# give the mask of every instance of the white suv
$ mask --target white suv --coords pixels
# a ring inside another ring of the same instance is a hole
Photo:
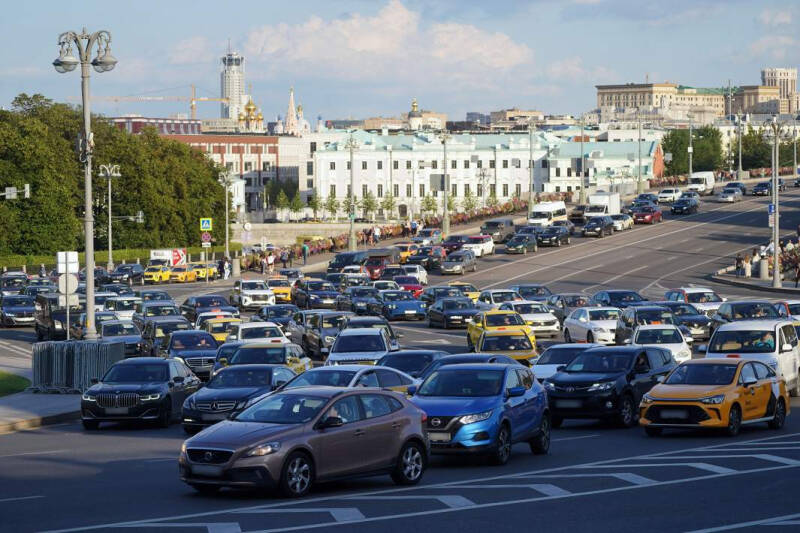
[[[391,351],[391,343],[384,328],[346,328],[337,335],[324,365],[353,364],[374,364]]]
[[[274,293],[263,280],[237,280],[234,284],[231,294],[230,300],[232,305],[237,306],[240,310],[253,309],[259,309],[265,305],[275,305],[275,298]]]
[[[671,203],[675,201],[681,197],[682,193],[679,188],[668,188],[660,191],[658,195],[658,199],[659,203]]]
[[[234,325],[225,342],[237,341],[252,342],[273,342],[277,344],[287,344],[291,342],[285,335],[280,327],[276,323],[270,322],[244,322]]]
[[[470,236],[467,242],[463,244],[462,249],[473,251],[476,257],[482,257],[486,255],[494,255],[495,251],[495,246],[492,237],[488,235],[479,235],[475,236]]]

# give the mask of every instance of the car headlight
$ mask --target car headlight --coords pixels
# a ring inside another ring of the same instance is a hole
[[[245,455],[247,457],[252,457],[265,456],[274,453],[280,449],[280,442],[271,442],[256,446],[249,450]]]
[[[605,391],[609,390],[613,388],[615,384],[614,382],[601,382],[592,384],[587,391],[593,392],[591,391]]]
[[[724,394],[722,395],[717,395],[704,398],[700,399],[701,403],[708,404],[719,404],[723,403],[725,397]]]
[[[15,317],[16,315],[15,313],[9,312],[4,312],[4,314],[8,317]]]
[[[182,444],[181,449],[181,454],[185,454],[187,449],[186,443],[185,440]]]
[[[458,420],[464,425],[475,423],[488,419],[492,414],[493,410],[489,410],[484,412],[473,414],[461,416]]]
[[[92,402],[96,401],[96,398],[93,396],[87,393],[83,393],[82,398],[83,401],[88,401]]]
[[[162,394],[158,393],[150,393],[152,394],[140,395],[140,398],[139,396],[140,401],[156,401],[160,399]]]
[[[592,327],[592,331],[598,333],[606,333],[608,332],[605,328],[599,327]]]
[[[319,298],[319,296],[315,295],[310,295],[310,299],[313,300],[318,300]]]
[[[183,405],[184,409],[188,408],[189,409],[195,409],[196,406],[195,401],[194,394],[186,399]]]
[[[686,358],[690,359],[691,358],[691,354],[690,350],[684,349],[685,350],[680,350],[677,355],[680,358]]]
[[[542,384],[546,390],[553,391],[555,390],[555,386],[552,382],[548,381],[543,381]]]
[[[644,394],[642,398],[642,404],[648,404],[653,402],[654,401],[652,397],[648,394]]]
[[[335,341],[335,337],[333,336],[326,336],[325,335],[324,340],[326,343],[332,343]]]
[[[393,309],[391,310],[397,309],[397,305],[395,304],[388,304],[387,307],[389,309]]]

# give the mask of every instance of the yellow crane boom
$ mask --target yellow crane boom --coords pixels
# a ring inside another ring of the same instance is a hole
[[[220,98],[212,97],[200,97],[196,96],[196,90],[194,85],[191,85],[191,96],[148,96],[144,95],[140,96],[91,96],[91,100],[95,101],[110,102],[162,102],[169,101],[184,102],[188,101],[190,105],[191,118],[196,120],[196,112],[197,102],[219,102],[228,103],[229,99],[221,97]],[[78,98],[68,98],[68,101],[76,101]]]

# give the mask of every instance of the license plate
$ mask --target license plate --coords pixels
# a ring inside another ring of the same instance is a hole
[[[407,310],[406,309],[405,314],[409,315],[413,315],[417,313],[416,312],[412,310]]]
[[[451,320],[459,320],[463,318],[462,316],[450,316]]]
[[[334,300],[330,299],[326,299],[322,301],[324,302],[322,303],[326,304],[330,304],[334,303]]]
[[[556,400],[556,407],[563,408],[579,408],[583,405],[581,400]]]
[[[216,413],[214,414],[205,414],[201,415],[201,419],[205,421],[219,421],[227,418],[227,415],[223,413]]]
[[[199,475],[213,477],[220,477],[222,474],[222,467],[218,466],[202,465],[193,465],[191,468],[193,473]]]
[[[428,435],[430,442],[449,442],[451,439],[450,434],[445,432],[429,432]]]
[[[668,419],[688,419],[688,412],[684,410],[675,410],[665,409],[667,410],[662,410],[660,414],[661,418]]]
[[[111,415],[119,415],[128,414],[129,412],[129,408],[106,408],[105,410],[106,414]]]

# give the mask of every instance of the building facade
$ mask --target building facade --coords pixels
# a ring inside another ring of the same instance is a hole
[[[765,114],[788,113],[788,100],[783,101],[785,109],[782,110],[782,101],[780,97],[780,89],[776,86],[752,85],[739,87],[733,96],[733,105],[732,114]]]
[[[629,83],[614,85],[597,85],[597,105],[600,112],[600,122],[607,122],[622,119],[636,112],[640,112],[656,116],[661,120],[686,120],[691,116],[694,121],[700,123],[710,123],[725,113],[726,92],[722,89],[712,88],[697,88],[668,83],[647,83],[643,84]]]
[[[196,119],[182,118],[162,118],[144,117],[140,115],[131,114],[120,117],[112,117],[108,119],[115,126],[132,134],[139,134],[147,127],[154,127],[160,135],[169,135],[173,134],[182,135],[193,135],[201,133],[201,121]]]
[[[222,118],[236,120],[240,114],[244,112],[244,107],[247,101],[245,97],[245,58],[237,53],[233,52],[229,49],[226,55],[221,58],[222,69],[220,75],[220,83],[221,87],[220,92],[222,98],[226,98],[228,102],[222,102],[220,111]]]

